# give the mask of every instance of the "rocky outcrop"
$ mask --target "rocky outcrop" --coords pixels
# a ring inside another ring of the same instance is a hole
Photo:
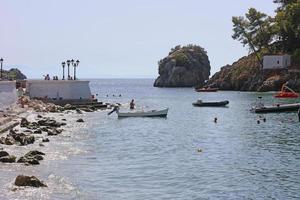
[[[171,50],[168,56],[163,59],[159,61],[158,66],[159,64],[159,77],[155,80],[154,87],[197,87],[204,85],[205,80],[208,80],[210,73],[210,69],[211,69],[209,60],[206,51],[202,47],[194,45],[189,45],[183,47],[177,46]]]
[[[47,187],[47,185],[34,176],[28,176],[20,175],[16,177],[15,181],[15,185],[18,186],[22,186],[39,187]]]
[[[18,159],[20,160],[16,161],[19,163],[24,163],[34,165],[38,165],[40,160],[43,160],[43,155],[45,155],[44,153],[36,150],[35,150],[28,152],[28,153]]]
[[[249,54],[251,55],[243,57],[236,62],[231,65],[227,65],[221,68],[221,70],[213,75],[206,84],[206,86],[215,87],[219,88],[221,90],[226,90],[249,91],[276,91],[280,90],[282,85],[286,83],[292,88],[300,92],[300,79],[299,75],[290,73],[286,70],[262,70],[262,69],[254,54]]]
[[[13,69],[7,70],[9,71],[3,70],[3,78],[9,80],[23,80],[28,78],[20,71],[20,70],[16,68],[11,68]]]

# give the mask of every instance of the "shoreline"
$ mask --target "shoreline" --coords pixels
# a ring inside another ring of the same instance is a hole
[[[88,112],[98,111],[98,109],[80,109],[68,106],[62,107],[49,103],[42,103],[35,100],[30,100],[27,104],[29,108],[19,110],[18,106],[12,109],[14,112],[2,114],[6,116],[1,118],[7,120],[15,124],[6,128],[7,130],[0,134],[0,151],[4,156],[0,157],[0,169],[4,174],[8,170],[10,174],[3,183],[6,187],[1,189],[3,195],[8,192],[9,196],[2,197],[9,199],[12,195],[16,197],[22,194],[24,190],[32,190],[33,188],[30,182],[23,186],[17,186],[17,181],[15,180],[17,175],[34,176],[42,183],[49,187],[49,189],[38,189],[39,196],[45,193],[50,193],[55,186],[52,182],[52,178],[56,177],[55,172],[49,170],[50,175],[46,176],[42,168],[47,168],[51,165],[53,161],[66,160],[71,156],[80,154],[86,152],[83,150],[72,148],[73,144],[77,139],[75,135],[87,128],[85,124]],[[45,110],[49,109],[52,111],[44,112],[46,111],[39,112],[41,107]],[[67,147],[68,144],[69,149],[62,149]],[[10,171],[11,168],[16,168],[12,171]]]

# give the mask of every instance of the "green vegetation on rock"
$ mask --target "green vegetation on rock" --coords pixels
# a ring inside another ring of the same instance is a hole
[[[155,80],[154,86],[159,87],[185,87],[202,86],[206,80],[208,80],[210,73],[210,63],[208,58],[207,53],[202,47],[195,45],[188,45],[183,47],[179,46],[172,48],[167,57],[164,58],[158,62],[159,68],[159,77]]]

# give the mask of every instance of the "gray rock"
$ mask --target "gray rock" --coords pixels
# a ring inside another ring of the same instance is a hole
[[[0,158],[0,162],[7,163],[14,163],[16,160],[16,156],[11,155],[9,156],[5,156]]]
[[[75,122],[82,122],[80,123],[84,122],[84,120],[80,118],[81,119],[79,119]]]
[[[39,187],[47,187],[47,185],[34,176],[28,176],[20,175],[16,177],[15,181],[15,185],[18,186],[22,186]]]
[[[9,155],[6,151],[0,151],[0,157],[10,156]]]
[[[47,138],[44,138],[43,137],[42,142],[48,142],[51,141]]]

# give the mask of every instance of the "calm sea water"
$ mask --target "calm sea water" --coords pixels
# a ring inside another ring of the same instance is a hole
[[[91,80],[91,88],[100,101],[111,102],[128,103],[133,97],[139,107],[157,108],[166,107],[170,108],[167,118],[133,118],[117,119],[116,115],[107,116],[107,111],[85,114],[86,123],[80,127],[80,131],[72,132],[52,142],[52,146],[47,147],[49,152],[53,151],[58,152],[47,159],[38,167],[26,168],[27,172],[38,173],[49,185],[49,189],[37,190],[25,190],[21,192],[10,192],[8,196],[14,198],[21,194],[29,198],[54,199],[102,199],[106,200],[127,199],[300,199],[300,124],[296,113],[265,114],[266,122],[257,123],[258,115],[249,112],[250,106],[260,94],[270,104],[275,102],[271,93],[230,92],[204,93],[196,93],[190,88],[152,88],[153,80],[144,79],[120,80]],[[209,100],[230,100],[229,108],[194,108],[191,103],[198,99]],[[15,175],[25,169],[13,169],[9,173]],[[218,117],[218,123],[213,123],[214,117]],[[2,192],[9,188],[8,184]]]

